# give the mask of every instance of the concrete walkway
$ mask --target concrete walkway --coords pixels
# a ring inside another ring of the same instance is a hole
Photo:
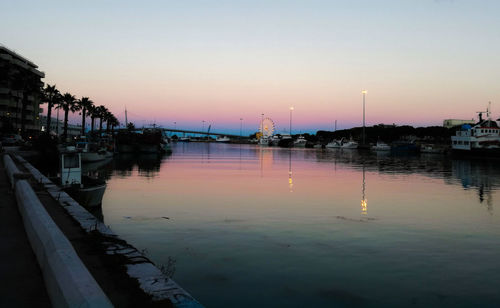
[[[5,171],[2,158],[0,161],[0,276],[2,279],[2,283],[0,287],[0,307],[51,307],[51,303],[47,294],[42,274],[24,229],[22,218],[18,210],[14,195],[11,190]]]

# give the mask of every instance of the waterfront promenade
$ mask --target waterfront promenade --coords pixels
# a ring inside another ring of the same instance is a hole
[[[2,261],[0,264],[0,277],[2,277],[2,286],[0,289],[0,307],[50,307],[51,305],[45,286],[41,271],[26,234],[21,216],[18,210],[14,195],[10,187],[5,171],[3,160],[0,159],[0,257]]]

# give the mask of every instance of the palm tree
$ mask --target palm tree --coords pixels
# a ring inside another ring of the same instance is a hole
[[[114,116],[111,112],[107,111],[104,116],[104,120],[106,123],[106,133],[109,133],[110,127],[111,126],[110,123],[114,117]]]
[[[95,119],[97,116],[97,111],[98,111],[96,106],[94,105],[90,105],[87,109],[89,115],[91,119],[91,134],[93,134],[94,130]]]
[[[81,111],[82,117],[82,129],[81,134],[82,136],[85,135],[85,124],[86,113],[88,109],[89,111],[92,105],[93,107],[93,102],[87,97],[82,97],[81,99],[77,101],[77,103]]]
[[[50,134],[51,122],[51,116],[52,108],[58,106],[61,101],[61,96],[60,91],[56,89],[56,85],[50,86],[52,85],[47,84],[45,88],[43,90],[43,99],[45,103],[46,101],[48,105],[47,108],[47,123],[46,121],[47,132],[48,136]]]
[[[101,134],[102,130],[102,125],[104,118],[105,117],[107,112],[109,112],[107,108],[105,106],[101,105],[100,106],[96,108],[98,108],[98,116],[100,121],[99,122],[99,134]]]
[[[113,115],[110,116],[112,117],[108,120],[107,125],[112,127],[111,128],[112,134],[114,134],[114,130],[115,126],[118,126],[119,124],[119,122],[117,118]]]
[[[76,103],[76,99],[75,96],[74,96],[69,93],[65,93],[63,96],[62,101],[60,107],[61,108],[63,109],[65,113],[64,122],[63,139],[65,140],[67,137],[68,117],[69,111],[74,112],[80,109]]]

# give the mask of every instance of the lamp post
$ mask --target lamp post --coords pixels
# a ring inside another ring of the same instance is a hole
[[[174,120],[174,130],[176,130],[176,122]]]
[[[202,132],[204,132],[204,126],[205,120],[202,120]]]
[[[366,90],[362,90],[363,100],[363,129],[362,144],[365,145],[365,97],[367,92]]]
[[[242,137],[242,124],[243,118],[240,118],[240,140]]]
[[[292,135],[292,112],[294,109],[294,108],[292,105],[290,108],[290,116],[289,123],[290,121],[289,126],[289,131],[291,137]]]

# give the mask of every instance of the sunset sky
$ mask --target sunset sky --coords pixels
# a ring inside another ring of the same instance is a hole
[[[288,129],[289,107],[293,105],[293,133],[332,128],[336,119],[339,129],[362,125],[362,89],[367,89],[366,112],[367,124],[389,123],[417,125],[441,125],[444,118],[471,119],[491,101],[494,117],[500,116],[500,1],[444,0],[350,1],[236,1],[3,1],[0,12],[0,43],[35,62],[46,75],[44,81],[79,97],[88,96],[97,104],[105,104],[123,123],[125,106],[131,121],[140,126],[154,122],[163,126],[190,129],[201,129],[203,120],[212,124],[212,131],[238,132],[242,117],[245,134],[256,131],[262,113],[273,119],[279,133]]]

